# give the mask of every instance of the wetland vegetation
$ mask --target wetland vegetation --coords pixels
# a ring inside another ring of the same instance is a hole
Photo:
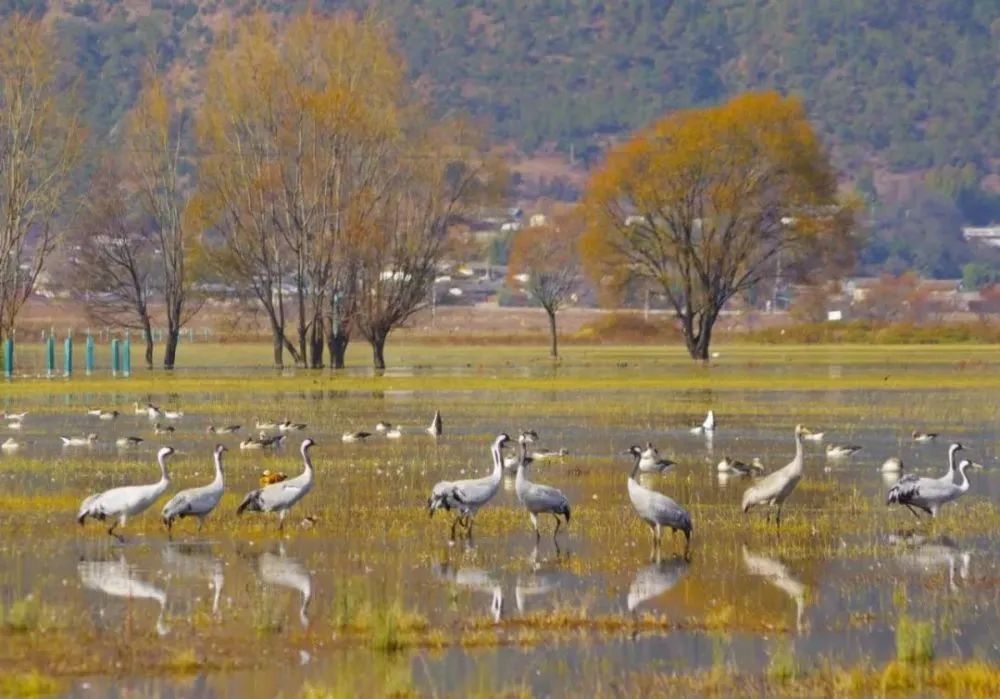
[[[1000,361],[995,347],[722,347],[711,366],[692,367],[683,352],[659,349],[567,347],[556,365],[535,348],[388,347],[394,371],[273,371],[257,365],[261,347],[193,345],[186,349],[199,369],[108,377],[18,380],[3,386],[0,410],[29,412],[15,438],[24,446],[0,457],[0,695],[274,696],[611,694],[730,692],[867,695],[915,690],[959,696],[995,696],[1000,690],[998,616],[1000,477],[997,473]],[[427,518],[425,497],[436,480],[486,474],[494,435],[536,429],[542,445],[570,454],[534,465],[532,479],[560,487],[574,507],[557,549],[545,534],[538,545],[509,480],[478,517],[472,545],[448,545],[448,518]],[[177,523],[169,541],[155,508],[128,522],[120,545],[99,526],[79,528],[72,519],[83,495],[116,485],[155,481],[157,446],[174,445],[171,493],[212,480],[212,444],[227,443],[226,495],[199,535],[196,520]],[[265,469],[298,472],[297,439],[275,452],[240,452],[238,435],[206,435],[208,423],[253,425],[256,418],[301,420],[315,441],[316,487],[291,514],[281,535],[274,517],[236,518],[235,507]],[[719,479],[715,465],[722,457],[761,458],[768,472],[787,463],[793,452],[792,427],[799,422],[826,432],[828,441],[860,443],[862,451],[845,461],[828,461],[820,445],[806,445],[805,477],[784,508],[780,537],[760,516],[741,516],[738,502],[750,479]],[[969,472],[973,489],[930,524],[919,525],[906,510],[886,509],[881,462],[893,454],[919,475],[942,473],[949,440],[959,440],[981,468]],[[620,451],[650,440],[679,466],[646,482],[686,506],[694,522],[690,559],[681,558],[682,541],[665,536],[662,557],[650,560],[649,534],[630,508],[625,485],[631,462]],[[184,410],[171,437],[154,435],[148,417],[132,414],[133,400]],[[379,419],[404,426],[402,439],[342,444],[343,431],[371,429]],[[63,449],[57,435],[99,433],[96,446]],[[689,433],[710,407],[719,421],[712,440]],[[422,430],[436,408],[444,414],[444,436],[435,441]],[[94,405],[123,413],[108,423],[85,414]],[[135,449],[117,449],[114,438],[133,434],[146,440]],[[932,444],[914,444],[912,430],[941,432]]]

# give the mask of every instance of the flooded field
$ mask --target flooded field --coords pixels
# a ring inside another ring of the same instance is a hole
[[[0,695],[51,694],[79,697],[157,696],[568,695],[793,686],[862,693],[927,686],[967,696],[1000,692],[1000,461],[1000,356],[994,349],[724,351],[714,367],[694,368],[676,354],[648,350],[571,350],[559,367],[537,360],[537,349],[423,349],[394,357],[399,368],[377,378],[366,372],[274,372],[249,366],[223,368],[225,351],[205,355],[202,367],[163,377],[141,372],[131,379],[19,380],[5,386],[0,411],[29,412],[17,430],[0,423],[0,439],[20,444],[0,455]],[[567,455],[533,464],[532,480],[560,487],[572,503],[572,519],[553,542],[551,518],[544,518],[538,543],[507,474],[496,498],[477,515],[472,540],[449,543],[449,513],[427,514],[427,497],[435,481],[487,475],[493,437],[531,429],[540,435],[534,448],[567,449]],[[625,485],[633,461],[621,451],[649,441],[678,466],[642,481],[688,508],[694,527],[689,558],[683,558],[683,537],[665,534],[661,557],[651,557],[649,532],[632,511]],[[715,465],[724,457],[761,460],[769,473],[794,455],[793,428],[798,422],[825,433],[824,442],[806,442],[805,475],[784,509],[780,533],[758,512],[743,516],[739,500],[752,478],[720,478]],[[930,524],[884,502],[891,481],[879,468],[892,455],[917,475],[942,475],[951,441],[963,443],[971,489]],[[108,536],[99,521],[78,527],[74,518],[83,496],[118,485],[157,481],[156,449],[174,446],[168,495],[123,528],[124,544]],[[315,439],[316,484],[278,532],[276,516],[234,512],[265,469],[296,475],[303,468],[297,445],[306,435]],[[212,446],[225,443],[226,495],[201,532],[191,519],[176,524],[170,540],[158,511],[173,492],[212,480]],[[276,450],[240,450],[256,421],[287,419],[309,425]],[[154,420],[134,412],[135,401],[183,412],[170,434],[154,434]],[[402,438],[343,443],[344,431],[372,431],[379,420],[402,426]],[[851,458],[827,459],[825,443],[861,445]],[[711,437],[690,432],[711,408],[719,421]],[[444,435],[435,439],[424,430],[435,410],[443,415]],[[63,446],[59,436],[99,435],[91,446]],[[239,435],[208,435],[207,425],[241,424]],[[121,411],[112,421],[85,414],[88,406]],[[941,433],[933,442],[914,442],[913,430]],[[144,438],[135,448],[115,446],[126,435]]]

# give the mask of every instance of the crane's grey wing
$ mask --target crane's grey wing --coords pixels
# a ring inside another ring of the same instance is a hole
[[[532,484],[525,494],[525,500],[529,502],[543,505],[554,508],[560,508],[568,505],[568,501],[565,495],[558,489],[550,486],[538,484]]]
[[[922,495],[924,490],[930,485],[932,481],[917,477],[913,473],[901,479],[890,489],[887,499],[887,504],[897,503],[904,504],[912,501]]]
[[[656,520],[662,523],[682,529],[690,530],[691,526],[691,522],[690,517],[686,510],[670,498],[661,494],[656,494],[658,497],[651,498],[650,507],[656,516]]]
[[[165,517],[177,516],[189,512],[192,508],[192,504],[191,491],[182,491],[169,500],[163,508],[162,513]]]

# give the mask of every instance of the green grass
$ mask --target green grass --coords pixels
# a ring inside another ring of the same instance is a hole
[[[557,364],[534,347],[475,347],[396,345],[389,352],[389,373],[378,375],[368,368],[367,354],[355,347],[349,371],[290,369],[278,373],[267,368],[266,348],[261,345],[195,344],[188,346],[176,372],[136,370],[131,378],[112,378],[105,372],[69,378],[17,378],[5,385],[6,396],[27,398],[67,394],[76,396],[126,392],[137,400],[151,394],[217,393],[222,394],[306,390],[378,391],[585,390],[620,390],[623,380],[631,390],[847,390],[870,389],[903,390],[927,387],[963,389],[1000,387],[1000,346],[793,346],[767,347],[738,345],[718,347],[719,357],[706,367],[692,362],[681,348],[671,347],[568,347]]]

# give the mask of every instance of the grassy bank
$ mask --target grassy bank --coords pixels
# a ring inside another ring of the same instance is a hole
[[[560,360],[553,362],[541,348],[520,346],[491,347],[392,344],[387,350],[390,369],[381,375],[370,369],[367,347],[354,345],[349,353],[347,371],[291,369],[276,371],[268,366],[269,351],[265,345],[196,343],[181,346],[178,371],[168,372],[135,367],[131,378],[111,377],[105,368],[90,376],[44,378],[38,371],[42,358],[40,348],[21,348],[18,358],[19,376],[3,385],[8,400],[16,397],[122,393],[137,397],[155,393],[230,392],[300,390],[385,391],[528,390],[598,390],[635,389],[680,390],[823,390],[935,388],[1000,388],[1000,345],[909,346],[819,345],[760,346],[719,344],[717,357],[706,366],[692,362],[681,348],[645,346],[566,347]],[[105,358],[98,356],[98,366],[106,366]]]

